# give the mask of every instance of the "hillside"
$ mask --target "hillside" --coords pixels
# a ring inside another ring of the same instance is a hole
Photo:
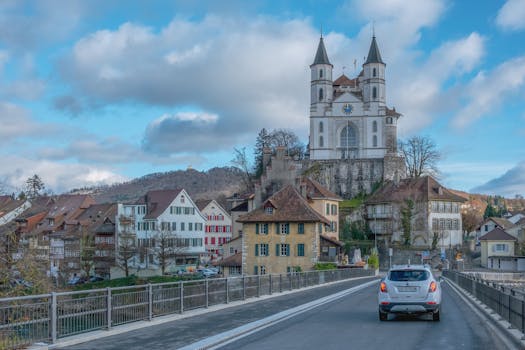
[[[222,167],[220,168],[214,168],[203,172],[192,169],[150,174],[127,182],[106,186],[73,190],[72,193],[91,193],[98,203],[109,202],[128,202],[136,200],[150,190],[183,188],[188,192],[193,199],[219,199],[223,206],[225,198],[240,190],[241,182],[241,173],[237,168],[229,167]]]

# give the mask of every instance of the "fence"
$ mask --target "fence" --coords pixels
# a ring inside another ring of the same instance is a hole
[[[514,327],[525,333],[525,293],[493,282],[482,280],[472,275],[452,271],[444,270],[442,275],[454,281],[458,285],[473,295],[483,303],[493,310]]]
[[[325,271],[314,271],[281,275],[262,275],[207,279],[90,290],[57,293],[0,299],[0,349],[11,349],[39,342],[54,342],[59,338],[102,329],[109,329],[114,326],[142,320],[151,320],[155,317],[177,313],[181,314],[187,310],[202,308],[281,292],[356,277],[373,276],[374,270],[352,269],[341,269]]]

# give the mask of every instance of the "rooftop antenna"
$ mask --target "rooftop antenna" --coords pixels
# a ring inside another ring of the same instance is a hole
[[[323,37],[323,32],[322,23],[320,26],[320,36],[322,40]]]
[[[372,36],[375,37],[375,18],[372,23]]]

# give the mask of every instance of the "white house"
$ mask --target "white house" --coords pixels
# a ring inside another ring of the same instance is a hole
[[[196,202],[198,207],[202,214],[206,217],[205,232],[205,246],[207,254],[206,258],[207,258],[211,261],[219,259],[224,255],[222,244],[227,243],[232,237],[232,219],[225,209],[214,200],[201,200]]]
[[[201,255],[205,253],[204,240],[205,236],[204,229],[206,221],[205,217],[184,189],[175,190],[160,190],[150,191],[134,203],[130,204],[118,204],[117,221],[117,231],[120,237],[124,234],[133,234],[137,248],[137,253],[131,262],[132,267],[139,273],[145,275],[159,274],[161,268],[160,256],[162,249],[170,248],[169,261],[166,272],[175,271],[181,267],[194,266],[198,263]]]

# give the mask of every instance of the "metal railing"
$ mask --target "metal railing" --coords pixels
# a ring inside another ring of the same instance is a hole
[[[514,327],[525,333],[525,292],[506,287],[497,283],[480,279],[473,275],[447,270],[443,270],[443,276],[448,278],[467,291],[498,314],[507,321]]]
[[[374,276],[374,270],[352,269],[326,270],[277,275],[257,275],[207,279],[88,290],[69,292],[60,292],[48,294],[0,299],[0,349],[13,349],[39,342],[56,342],[57,339],[81,333],[110,328],[122,324],[144,320],[151,320],[155,317],[170,314],[181,314],[185,311],[257,297],[355,277]]]

